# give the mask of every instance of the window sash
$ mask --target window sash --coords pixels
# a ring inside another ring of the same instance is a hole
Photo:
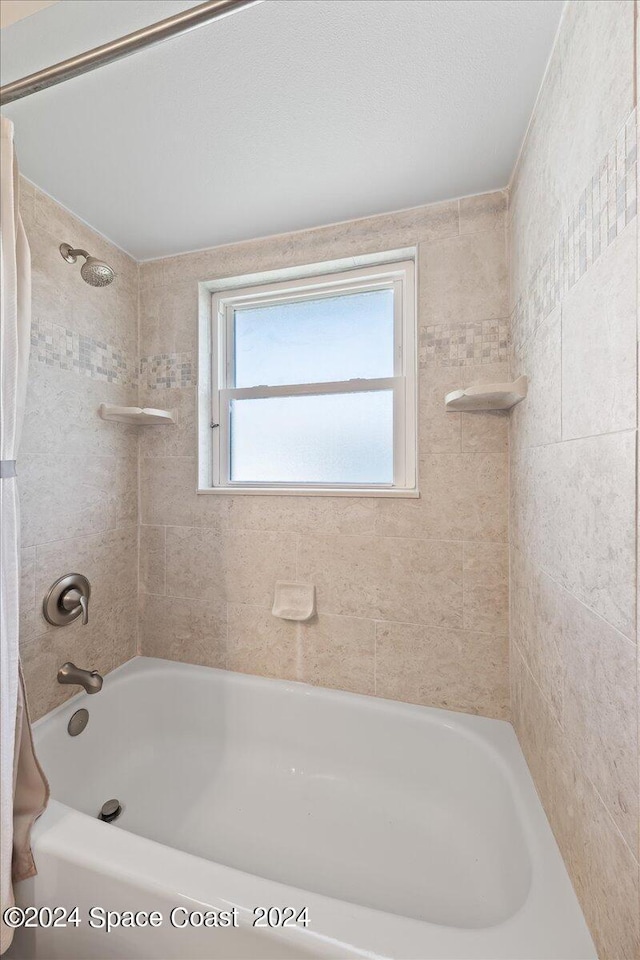
[[[384,278],[378,281],[325,284],[321,289],[304,288],[299,291],[288,291],[281,294],[249,295],[245,297],[233,297],[231,301],[224,304],[220,321],[220,332],[224,334],[220,352],[225,359],[220,381],[221,388],[234,388],[236,380],[235,371],[235,311],[242,306],[254,306],[259,307],[334,298],[340,296],[389,289],[394,290],[394,376],[402,375],[403,339],[402,306],[403,284],[401,279]]]
[[[367,379],[286,385],[270,387],[230,388],[219,391],[219,418],[218,422],[219,438],[219,468],[221,481],[227,487],[241,487],[254,485],[253,481],[233,481],[230,475],[231,434],[230,429],[230,401],[234,399],[261,399],[273,397],[311,396],[333,394],[348,394],[391,390],[393,394],[394,480],[392,484],[366,483],[367,488],[391,489],[395,486],[404,486],[404,465],[405,461],[404,436],[399,428],[404,421],[405,377],[391,378]],[[363,485],[340,483],[336,484],[293,482],[280,482],[270,481],[268,486],[296,487],[339,488],[346,487],[357,488]],[[255,481],[255,487],[265,486],[264,481]]]
[[[215,430],[212,447],[213,488],[232,489],[332,490],[372,490],[414,489],[416,485],[416,436],[417,432],[416,397],[415,304],[408,301],[405,285],[408,277],[413,281],[413,261],[383,264],[330,277],[324,276],[223,292],[212,296],[213,327],[211,369],[212,373],[211,394],[212,426]],[[393,390],[393,452],[394,478],[392,484],[339,484],[294,482],[234,481],[230,479],[230,401],[236,399],[366,392]],[[357,379],[271,386],[262,384],[240,388],[235,387],[234,313],[237,308],[243,306],[263,306],[319,299],[372,291],[382,289],[394,289],[394,376],[389,378]]]

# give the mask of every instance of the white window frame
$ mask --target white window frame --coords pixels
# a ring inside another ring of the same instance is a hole
[[[361,269],[348,270],[258,285],[237,286],[213,292],[211,298],[210,422],[211,438],[211,487],[201,492],[346,496],[417,496],[417,345],[414,260],[378,263]],[[364,392],[392,389],[394,394],[394,479],[392,484],[337,484],[233,481],[230,477],[230,451],[229,406],[231,399]],[[238,388],[234,386],[234,312],[237,307],[251,305],[262,306],[381,289],[394,289],[394,377],[375,379],[354,379],[346,381]]]

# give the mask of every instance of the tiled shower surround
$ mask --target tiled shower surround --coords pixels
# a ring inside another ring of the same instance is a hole
[[[55,682],[57,670],[68,659],[82,667],[107,671],[136,654],[138,504],[137,500],[138,440],[135,428],[99,420],[96,409],[101,401],[125,404],[137,401],[136,359],[137,355],[138,264],[21,178],[21,209],[32,255],[32,337],[25,419],[18,463],[22,526],[21,651],[32,714],[37,717],[76,692]],[[47,624],[41,613],[42,598],[50,586],[61,574],[78,571],[88,575],[92,585],[88,626],[76,622],[62,629]],[[58,250],[60,242],[68,242],[110,262],[118,272],[117,282],[105,288],[92,288],[81,280],[79,266],[65,263]]]
[[[105,672],[138,652],[513,720],[537,786],[603,960],[640,957],[638,874],[638,704],[636,627],[637,161],[633,36],[634,0],[570,0],[508,197],[500,192],[138,264],[24,181],[22,207],[33,256],[33,331],[27,412],[19,463],[23,524],[22,651],[32,712],[37,717],[74,692],[55,683],[56,670],[65,659]],[[196,431],[198,282],[347,258],[415,246],[418,260],[420,499],[196,494]],[[442,401],[447,390],[522,374],[530,377],[529,397],[511,413],[446,414]],[[39,611],[50,582],[72,569],[87,574],[93,584],[89,627],[50,628]],[[305,625],[277,620],[270,614],[275,579],[309,580],[317,586],[318,616]],[[100,401],[173,408],[178,425],[136,428],[98,419]],[[114,265],[118,278],[109,288],[91,289],[57,251],[62,240],[84,247]]]
[[[638,731],[636,501],[638,250],[636,120],[634,68],[634,3],[630,0],[569,4],[510,192],[512,373],[530,376],[530,396],[512,413],[510,441],[511,473],[511,703],[516,730],[596,943],[600,958],[640,958]]]
[[[508,717],[507,616],[507,421],[504,415],[444,414],[443,397],[448,388],[507,377],[507,324],[506,197],[498,193],[140,264],[141,404],[178,409],[178,428],[146,428],[140,436],[140,650],[145,653],[500,717]],[[420,477],[423,496],[420,500],[333,497],[196,495],[195,383],[189,380],[188,358],[195,355],[198,282],[408,247],[418,248],[420,355]],[[318,616],[305,625],[282,621],[270,615],[276,579],[296,579],[316,584]],[[430,352],[430,332],[437,323],[448,338],[469,341],[470,351],[456,359],[438,349]]]
[[[23,654],[33,712],[36,717],[74,692],[55,683],[56,668],[67,659],[105,671],[139,652],[501,717],[508,717],[507,540],[507,418],[501,414],[444,414],[443,393],[460,385],[507,377],[507,322],[506,195],[500,192],[138,265],[23,180],[23,211],[33,255],[34,303],[28,405],[20,466],[24,529]],[[196,342],[199,281],[406,247],[418,249],[420,346],[420,499],[196,495]],[[89,627],[51,628],[41,617],[41,598],[53,579],[71,569],[88,574],[93,586]],[[319,616],[303,626],[277,620],[270,614],[275,580],[296,577],[317,584]],[[99,420],[96,409],[101,400],[176,408],[178,426],[135,428]],[[111,287],[91,289],[57,251],[62,239],[79,244],[114,264],[119,277]],[[139,539],[139,585],[135,553]]]

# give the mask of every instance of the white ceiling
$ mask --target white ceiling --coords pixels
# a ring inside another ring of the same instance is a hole
[[[134,56],[5,107],[3,112],[15,121],[21,170],[27,177],[136,258],[143,259],[379,213],[506,186],[515,161],[551,49],[563,4],[562,0],[267,0]],[[194,0],[63,0],[2,30],[2,83],[192,6]]]

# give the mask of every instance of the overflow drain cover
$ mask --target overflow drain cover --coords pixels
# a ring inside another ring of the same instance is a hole
[[[87,725],[89,720],[89,714],[87,710],[83,708],[81,708],[74,713],[71,717],[68,724],[67,729],[70,736],[76,736],[83,732]]]
[[[111,822],[117,818],[123,810],[118,799],[110,799],[103,804],[98,818],[106,822]]]

